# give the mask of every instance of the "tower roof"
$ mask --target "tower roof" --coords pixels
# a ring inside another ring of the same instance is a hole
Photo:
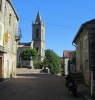
[[[41,19],[40,12],[38,11],[36,19],[36,22],[41,22],[42,20]]]

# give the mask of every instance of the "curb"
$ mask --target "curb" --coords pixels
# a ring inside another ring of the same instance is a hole
[[[78,89],[78,93],[86,100],[93,100],[95,99],[91,99],[90,96],[89,96],[81,91],[82,90]]]
[[[9,78],[11,79],[6,79],[2,82],[0,84],[0,88],[1,88],[9,82],[13,80],[13,78]]]

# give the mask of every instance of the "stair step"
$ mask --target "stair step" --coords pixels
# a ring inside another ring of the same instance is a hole
[[[76,83],[83,84],[84,83],[84,79],[82,73],[80,72],[74,72],[76,73],[71,73],[71,77],[75,80],[78,82]]]
[[[74,72],[76,73],[71,73],[71,75],[82,75],[82,73],[78,72]]]

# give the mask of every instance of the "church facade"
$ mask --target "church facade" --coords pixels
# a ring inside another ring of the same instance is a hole
[[[45,23],[42,21],[41,16],[39,11],[38,10],[37,16],[35,21],[32,21],[32,41],[31,41],[28,43],[20,43],[19,41],[18,46],[18,51],[17,55],[18,53],[17,58],[17,65],[20,64],[23,66],[32,66],[32,63],[28,61],[22,61],[20,57],[20,54],[24,48],[35,48],[37,50],[38,54],[38,59],[39,61],[43,61],[43,60],[45,56]]]

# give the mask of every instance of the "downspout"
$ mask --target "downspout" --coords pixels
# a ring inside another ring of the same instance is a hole
[[[75,42],[72,42],[72,45],[76,47],[76,46],[77,45],[73,44]]]
[[[72,45],[75,46],[76,49],[76,45],[74,44],[73,43],[75,42],[72,42]],[[75,73],[76,71],[76,65],[75,67]]]

